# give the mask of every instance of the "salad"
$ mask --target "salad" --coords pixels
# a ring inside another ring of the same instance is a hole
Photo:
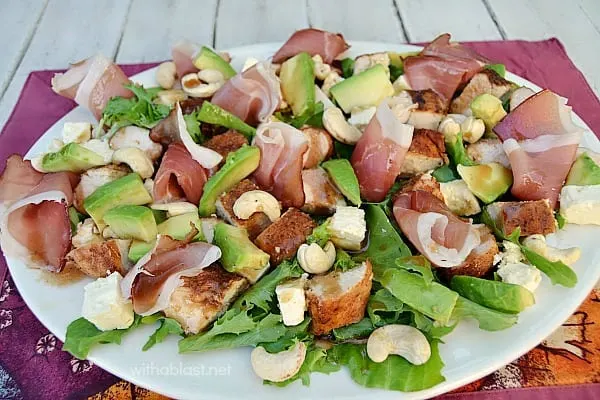
[[[55,140],[47,151],[26,161],[19,155],[10,156],[0,180],[0,240],[4,254],[57,274],[75,270],[90,277],[82,301],[82,316],[69,324],[63,349],[83,360],[96,345],[120,342],[125,335],[144,324],[157,326],[140,352],[159,345],[168,335],[180,335],[178,351],[184,353],[253,346],[250,363],[259,380],[282,387],[298,380],[308,386],[311,373],[329,374],[348,367],[353,380],[362,386],[410,392],[426,389],[445,381],[438,345],[463,319],[474,319],[482,330],[499,331],[517,324],[519,312],[535,305],[535,292],[544,274],[554,284],[573,287],[578,279],[572,268],[582,254],[579,248],[551,248],[545,238],[567,224],[600,224],[600,155],[578,147],[584,130],[573,123],[567,100],[547,89],[538,93],[507,80],[504,67],[441,35],[417,53],[380,52],[348,58],[343,55],[349,46],[341,35],[313,28],[296,31],[270,60],[247,59],[241,71],[233,69],[229,55],[185,41],[173,46],[172,59],[156,67],[156,88],[133,84],[116,64],[99,54],[77,63],[52,80],[53,90],[92,111],[99,123],[65,122],[62,140]]]

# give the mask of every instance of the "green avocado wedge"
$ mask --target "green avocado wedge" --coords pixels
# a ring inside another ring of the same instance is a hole
[[[517,314],[536,302],[532,293],[522,286],[508,283],[477,278],[469,276],[454,276],[451,281],[451,288],[466,298],[480,305],[505,313]]]
[[[389,78],[387,69],[385,66],[378,64],[356,75],[354,75],[334,85],[330,90],[332,96],[345,113],[350,113],[352,109],[377,105],[381,100],[394,94],[394,90]]]
[[[119,238],[126,239],[135,239],[148,242],[156,238],[158,233],[157,226],[152,210],[147,207],[136,205],[122,205],[113,208],[107,211],[104,216],[104,221]]]
[[[48,153],[43,156],[42,163],[43,170],[47,172],[57,172],[66,171],[79,173],[91,168],[104,165],[106,164],[102,156],[76,143],[69,143],[56,152]]]
[[[308,110],[314,109],[315,99],[314,79],[315,80],[313,60],[308,53],[302,52],[284,62],[281,66],[280,76],[282,93],[284,98],[290,105],[294,116],[298,116],[303,114]]]
[[[348,160],[344,159],[333,159],[335,160],[330,160],[323,163],[321,165],[327,172],[335,185],[349,201],[358,206],[362,205],[360,194],[360,190],[358,181],[352,166]]]
[[[566,185],[575,185],[579,186],[594,185],[600,185],[600,166],[588,153],[584,152],[578,156],[571,168],[566,181]]]
[[[236,75],[236,72],[230,64],[226,61],[218,54],[209,48],[204,45],[196,57],[193,61],[195,67],[201,70],[207,69],[218,70],[224,76],[226,80]]]
[[[457,171],[467,185],[470,191],[481,200],[487,204],[491,203],[507,191],[513,183],[513,176],[511,171],[499,163],[491,162],[493,163],[468,166],[464,165],[457,165]]]

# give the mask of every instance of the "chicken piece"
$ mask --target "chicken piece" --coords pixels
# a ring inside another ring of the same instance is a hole
[[[222,134],[216,135],[210,138],[210,139],[203,143],[203,146],[213,150],[220,154],[223,158],[222,164],[224,163],[226,158],[229,153],[237,150],[244,145],[249,143],[245,136],[238,132],[233,130],[230,130]]]
[[[161,145],[150,139],[150,130],[134,126],[127,126],[117,131],[112,137],[109,142],[111,149],[115,150],[132,147],[141,149],[154,163],[162,155],[163,149]]]
[[[92,219],[93,218],[88,218],[83,221],[78,223],[76,233],[72,237],[71,241],[74,248],[84,247],[90,244],[99,243],[103,241],[103,239],[98,229]]]
[[[401,190],[394,195],[394,200],[398,195],[409,192],[417,190],[428,192],[430,193],[442,201],[444,201],[444,197],[441,191],[440,187],[440,183],[429,173],[421,173],[411,178],[401,189]]]
[[[447,110],[443,100],[431,89],[425,90],[408,90],[406,91],[410,96],[413,102],[417,104],[417,108],[411,111],[407,124],[414,126],[417,129],[428,129],[435,130],[446,113]]]
[[[513,84],[509,81],[504,79],[494,71],[490,69],[484,69],[475,75],[474,75],[458,97],[453,100],[450,107],[450,113],[462,114],[469,110],[472,100],[479,95],[487,93],[499,98],[505,94],[511,89]]]
[[[168,307],[164,311],[166,316],[177,320],[187,334],[195,334],[200,332],[225,312],[230,305],[249,285],[247,280],[239,275],[228,272],[218,264],[214,264],[202,270],[196,277],[183,277],[183,285],[179,286],[171,295]]]
[[[556,223],[552,209],[548,200],[543,200],[530,201],[498,202],[489,205],[486,209],[491,218],[496,222],[497,226],[507,234],[511,233],[518,227],[520,227],[520,236],[527,236],[537,234],[547,235],[556,231]]]
[[[448,163],[448,158],[445,152],[445,142],[442,134],[434,130],[426,129],[415,129],[412,141],[403,163],[400,176],[411,176],[420,173],[426,172]]]
[[[312,319],[312,332],[316,335],[324,335],[334,329],[348,325],[359,321],[364,317],[365,311],[372,285],[373,272],[370,262],[366,261],[356,268],[344,272],[334,271],[327,274],[315,276],[308,281],[307,297],[308,303],[308,310]]]
[[[332,138],[326,130],[312,127],[306,127],[301,129],[301,130],[308,140],[308,149],[303,156],[303,168],[307,169],[316,167],[318,165],[323,161],[331,157],[334,147]]]
[[[216,202],[217,215],[232,225],[245,228],[250,239],[253,240],[272,223],[266,213],[260,212],[254,213],[247,220],[237,218],[233,211],[233,207],[236,201],[243,193],[255,190],[261,190],[258,186],[248,179],[244,179],[232,188],[229,192],[222,194]]]
[[[106,277],[112,273],[117,272],[124,276],[130,266],[128,259],[128,252],[131,240],[112,239],[107,241],[98,243],[94,243],[74,249],[67,254],[66,259],[67,266],[74,267],[80,270],[85,274],[94,278]]]
[[[85,198],[92,194],[96,189],[105,184],[109,183],[126,175],[130,172],[129,168],[123,165],[107,165],[101,167],[90,169],[81,174],[81,179],[74,191],[73,205],[80,213],[87,214],[83,205]]]
[[[503,148],[501,140],[489,138],[491,139],[481,139],[475,143],[468,145],[466,149],[467,155],[477,163],[484,164],[495,162],[502,164],[505,167],[510,169],[511,167],[509,160]]]
[[[330,215],[334,213],[337,206],[345,206],[346,204],[343,196],[331,181],[326,171],[321,168],[314,168],[312,169],[306,169],[302,171],[302,176],[303,188],[305,196],[305,203],[301,210],[312,214],[323,215]]]
[[[495,238],[490,229],[484,224],[475,225],[480,234],[480,245],[473,249],[462,265],[451,268],[437,268],[438,273],[449,280],[456,275],[466,275],[476,277],[483,277],[493,268],[494,262],[494,258],[499,252],[498,246]]]
[[[271,265],[276,266],[285,260],[293,258],[301,244],[305,242],[308,236],[316,226],[316,223],[312,220],[310,216],[294,208],[289,208],[281,217],[267,228],[256,238],[255,243],[259,248],[270,255],[270,261]]]

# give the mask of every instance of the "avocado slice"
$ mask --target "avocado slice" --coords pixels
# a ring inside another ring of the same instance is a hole
[[[193,61],[194,66],[200,70],[209,69],[217,70],[222,73],[226,80],[236,75],[236,72],[230,64],[226,61],[219,55],[209,48],[204,45],[196,57]]]
[[[462,296],[480,305],[502,312],[517,314],[535,303],[534,295],[525,288],[519,285],[467,276],[463,276],[459,275],[452,278],[450,287]]]
[[[377,105],[381,100],[394,94],[394,90],[387,73],[387,68],[379,64],[336,84],[330,89],[330,93],[345,113],[350,113],[353,108],[360,107],[368,107]]]
[[[258,167],[260,160],[260,151],[258,147],[252,146],[243,146],[243,147],[228,155],[225,163],[214,175],[209,178],[204,187],[203,194],[199,203],[199,212],[201,216],[209,216],[216,212],[215,203],[219,196],[230,189],[253,172]]]
[[[136,205],[122,205],[113,208],[107,211],[104,216],[104,221],[119,238],[128,239],[135,239],[142,240],[147,242],[155,239],[158,233],[157,226],[152,210],[147,207]]]
[[[315,78],[313,61],[311,57],[308,53],[302,52],[284,62],[281,66],[280,76],[282,93],[284,98],[290,105],[294,116],[299,116],[308,110],[313,108],[315,103],[315,95],[314,82]]]
[[[507,191],[513,183],[513,179],[512,172],[501,164],[493,162],[493,163],[468,166],[461,164],[457,165],[457,171],[468,187],[470,191],[482,201],[487,204],[492,202]]]
[[[233,129],[241,133],[245,136],[250,139],[256,134],[256,129],[253,127],[247,124],[236,116],[223,109],[222,108],[207,101],[204,101],[199,112],[198,113],[197,118],[199,121],[215,125],[219,125],[228,128]]]
[[[136,263],[147,253],[152,250],[155,244],[155,240],[148,242],[140,240],[133,240],[131,243],[128,254],[128,259],[134,263]]]
[[[158,225],[158,233],[160,234],[167,235],[177,240],[183,240],[190,232],[192,228],[191,223],[196,227],[199,233],[197,235],[193,240],[200,240],[202,237],[201,223],[198,214],[195,212],[175,216],[168,219]]]
[[[506,112],[503,107],[502,102],[499,98],[487,93],[484,93],[473,99],[470,105],[474,117],[477,118],[482,119],[489,133],[495,125],[506,116]]]
[[[214,242],[222,251],[221,263],[227,271],[241,275],[248,279],[251,283],[255,283],[266,271],[269,267],[269,262],[270,256],[252,243],[248,237],[245,229],[237,227],[221,222],[215,225]]]
[[[575,185],[579,186],[596,185],[600,185],[600,167],[593,158],[589,156],[589,154],[584,152],[578,156],[571,169],[567,177],[566,185]]]
[[[42,168],[47,172],[56,172],[67,171],[79,173],[94,167],[105,165],[104,158],[100,155],[76,143],[69,143],[56,152],[49,153],[45,154],[42,160]]]
[[[107,211],[119,205],[144,205],[152,202],[152,198],[144,186],[140,177],[137,173],[133,173],[101,186],[84,200],[84,208],[94,221],[100,230],[106,226],[104,222],[104,216]]]
[[[347,159],[333,159],[325,162],[321,165],[327,172],[335,185],[345,197],[355,205],[360,207],[361,201],[359,183],[351,164]]]

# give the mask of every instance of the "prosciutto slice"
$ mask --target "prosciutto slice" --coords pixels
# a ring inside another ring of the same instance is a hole
[[[533,200],[548,199],[552,208],[556,207],[560,191],[576,156],[578,146],[581,139],[581,132],[559,135],[545,135],[519,142],[512,138],[505,140],[503,146],[511,165],[514,183],[510,192],[516,197],[522,200]]]
[[[337,34],[313,28],[309,28],[296,31],[273,56],[273,62],[280,63],[302,52],[306,52],[313,56],[319,54],[325,63],[330,64],[340,54],[350,47],[341,34]]]
[[[152,314],[168,307],[170,297],[174,290],[183,283],[181,277],[190,277],[198,275],[202,270],[217,261],[221,256],[221,250],[216,246],[203,242],[188,243],[197,234],[197,230],[193,229],[184,241],[178,241],[166,236],[159,236],[153,250],[140,259],[136,265],[128,272],[121,284],[121,289],[125,298],[131,297],[135,312],[143,316]]]
[[[101,118],[103,110],[110,98],[118,96],[129,98],[134,94],[123,86],[131,82],[118,65],[114,64],[111,60],[100,54],[71,65],[68,72],[55,74],[51,81],[53,90],[57,93],[63,96],[76,101],[80,105],[91,111],[98,120]]]
[[[468,256],[480,243],[480,232],[473,225],[462,220],[452,213],[442,201],[429,192],[417,190],[401,194],[395,200],[393,206],[393,214],[402,231],[419,251],[436,266],[444,268],[451,268],[462,264]]]
[[[260,122],[264,122],[270,117],[280,104],[281,100],[281,93],[279,81],[268,62],[261,62],[228,80],[213,96],[211,102],[235,115],[249,124],[255,126]]]
[[[582,131],[582,129],[573,123],[571,113],[571,107],[566,105],[567,99],[557,95],[551,91],[546,89],[528,98],[520,104],[501,121],[494,127],[494,131],[503,141],[512,138],[518,140],[529,139],[533,139],[541,135],[559,135],[573,133]]]
[[[366,201],[377,202],[382,201],[394,183],[401,170],[404,159],[412,140],[414,127],[400,122],[385,102],[379,105],[374,116],[370,121],[361,137],[358,141],[351,157],[351,162],[359,182],[361,195]]]
[[[196,53],[199,51],[200,47],[196,44],[186,40],[178,42],[172,47],[171,53],[173,61],[175,64],[178,78],[180,79],[187,74],[197,72],[198,68],[195,67],[193,63],[193,59]]]
[[[6,163],[6,167],[3,174],[0,177],[0,215],[3,214],[3,210],[11,203],[26,196],[33,188],[39,184],[43,177],[43,174],[35,170],[32,166],[30,160],[23,160],[21,156],[15,154],[8,157]]]
[[[153,197],[156,203],[168,203],[187,199],[187,201],[197,204],[201,197],[204,185],[207,180],[207,174],[204,168],[194,160],[183,144],[179,143],[175,143],[170,145],[164,155],[161,163],[154,180]]]
[[[255,182],[264,189],[270,192],[280,201],[284,207],[294,207],[301,208],[304,204],[304,195],[302,177],[303,155],[308,149],[308,140],[302,132],[292,126],[279,122],[270,122],[259,126],[252,145],[258,146],[261,152],[260,164],[254,174]]]

